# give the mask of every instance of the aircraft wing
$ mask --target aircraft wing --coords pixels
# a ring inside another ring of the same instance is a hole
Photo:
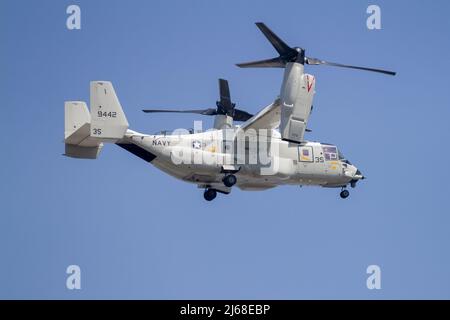
[[[264,108],[240,126],[240,129],[245,131],[251,129],[257,130],[262,129],[267,129],[269,132],[273,129],[279,127],[280,123],[280,115],[281,111],[280,104],[280,100],[276,99],[273,103],[268,106]]]

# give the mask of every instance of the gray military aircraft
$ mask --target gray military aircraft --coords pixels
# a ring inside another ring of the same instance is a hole
[[[236,107],[231,100],[228,82],[219,78],[220,99],[214,108],[186,110],[148,109],[142,111],[149,113],[163,112],[182,113],[193,113],[202,115],[215,116],[213,129],[207,130],[177,130],[172,133],[144,134],[129,129],[129,124],[111,83],[106,81],[93,81],[90,85],[90,112],[83,101],[65,101],[65,155],[73,158],[96,159],[105,143],[113,143],[178,179],[195,184],[204,190],[204,199],[212,201],[218,193],[229,194],[235,185],[242,190],[264,190],[281,185],[312,185],[341,189],[340,196],[345,199],[349,196],[348,185],[355,187],[358,181],[364,179],[364,175],[334,145],[306,140],[304,137],[311,112],[315,85],[315,77],[304,72],[304,65],[325,65],[377,72],[395,76],[395,72],[371,68],[360,67],[330,62],[306,56],[303,48],[289,46],[263,23],[255,23],[280,55],[271,59],[237,64],[240,68],[259,67],[269,67],[284,68],[284,75],[279,96],[269,105],[253,115]],[[237,126],[234,121],[244,122]]]

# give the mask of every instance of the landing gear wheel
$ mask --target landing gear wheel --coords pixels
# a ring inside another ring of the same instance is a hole
[[[347,198],[350,194],[348,190],[345,189],[340,192],[340,197],[343,199]]]
[[[205,200],[210,201],[214,200],[216,198],[217,194],[216,190],[208,188],[208,189],[205,190],[204,194],[204,198]]]
[[[231,174],[225,176],[222,181],[226,187],[231,187],[236,184],[237,180],[236,176]]]

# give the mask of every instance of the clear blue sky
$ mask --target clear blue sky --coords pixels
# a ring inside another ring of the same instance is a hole
[[[0,195],[0,298],[145,298],[152,299],[183,298],[251,298],[284,299],[323,298],[450,298],[450,273],[449,146],[450,5],[448,1],[375,1],[382,9],[382,30],[369,31],[366,27],[368,1],[0,1],[0,89],[2,117]],[[368,176],[344,202],[335,189],[283,187],[264,192],[244,192],[237,190],[210,203],[204,202],[201,189],[179,182],[114,145],[106,145],[98,161],[83,161],[63,157],[64,100],[89,100],[89,80],[112,80],[133,130],[152,133],[161,129],[192,128],[196,116],[144,115],[141,107],[211,107],[217,98],[217,77],[229,79],[233,100],[252,113],[271,102],[279,92],[283,70],[239,69],[233,63],[274,56],[274,51],[253,23],[262,20],[289,44],[303,46],[311,56],[339,62],[397,70],[397,77],[315,66],[307,70],[317,77],[316,94],[308,139],[334,143]],[[66,269],[69,264],[78,264],[82,271],[82,289],[76,292],[65,289]],[[382,268],[382,290],[366,289],[366,268],[373,263]],[[67,5],[78,4],[82,12],[82,30],[66,30]]]

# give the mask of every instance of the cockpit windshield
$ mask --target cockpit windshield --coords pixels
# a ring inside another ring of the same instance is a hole
[[[338,150],[336,146],[329,144],[321,144],[324,146],[322,146],[324,157],[326,161],[334,161],[339,160],[350,165],[352,163],[348,160],[346,158],[343,154],[343,153]]]
[[[346,158],[340,150],[338,153],[339,160],[350,165],[351,165],[351,162],[348,160]]]

